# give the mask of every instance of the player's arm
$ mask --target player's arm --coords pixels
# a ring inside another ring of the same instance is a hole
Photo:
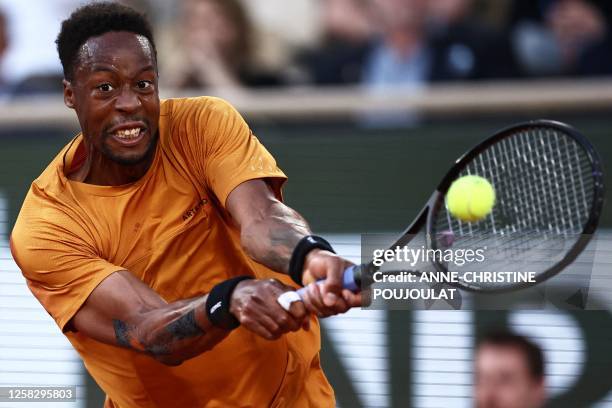
[[[233,190],[228,197],[226,204],[228,210],[240,229],[242,246],[251,258],[279,272],[288,273],[291,257],[296,246],[300,240],[311,233],[310,227],[301,215],[277,199],[268,184],[261,178],[242,183]],[[303,283],[309,283],[319,279],[325,279],[323,286],[309,285],[307,303],[310,309],[321,315],[345,312],[348,308],[361,305],[361,297],[342,290],[342,278],[344,271],[351,263],[331,252],[319,249],[312,249],[304,259]]]
[[[206,309],[208,294],[194,298],[167,303],[158,294],[126,270],[112,273],[90,294],[87,300],[71,320],[69,328],[101,342],[130,349],[137,352],[144,353],[165,364],[177,365],[212,348],[229,334],[229,330],[218,327],[209,320]],[[288,313],[275,302],[279,295],[291,288],[272,280],[265,281],[250,279],[239,282],[231,294],[230,311],[244,327],[268,339],[275,339],[285,332],[298,330],[307,325],[307,315],[303,306],[296,302]]]

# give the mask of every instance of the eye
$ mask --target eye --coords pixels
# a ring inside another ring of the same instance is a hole
[[[114,89],[112,85],[109,83],[105,83],[95,87],[99,90],[103,92],[109,92],[113,90]]]
[[[137,87],[140,89],[148,89],[152,87],[153,85],[152,81],[144,80],[142,80],[137,82]]]

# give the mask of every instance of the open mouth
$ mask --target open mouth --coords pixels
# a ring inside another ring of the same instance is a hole
[[[120,144],[124,146],[131,146],[139,143],[143,138],[146,132],[146,128],[136,127],[132,128],[122,129],[116,131],[112,133],[112,137]]]

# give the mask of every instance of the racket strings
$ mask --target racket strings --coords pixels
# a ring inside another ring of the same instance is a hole
[[[434,238],[433,247],[442,248],[446,245],[436,238],[437,234],[451,234],[453,238],[452,249],[472,249],[486,247],[485,260],[477,265],[469,264],[461,266],[449,265],[447,269],[459,271],[527,271],[544,272],[560,261],[579,239],[589,218],[596,188],[590,158],[582,146],[572,137],[554,128],[535,127],[526,129],[505,138],[488,147],[474,158],[458,176],[478,175],[489,180],[496,190],[496,205],[486,218],[477,222],[463,222],[452,217],[443,205],[434,216]]]

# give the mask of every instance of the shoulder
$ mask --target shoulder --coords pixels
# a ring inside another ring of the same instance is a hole
[[[160,123],[162,146],[169,146],[173,149],[189,150],[207,153],[211,144],[242,137],[249,136],[250,130],[243,118],[233,106],[225,100],[217,97],[201,96],[201,97],[169,99],[162,101]],[[198,149],[197,145],[201,145],[202,149]]]
[[[77,214],[77,210],[73,204],[61,200],[61,196],[49,196],[44,191],[33,184],[26,197],[19,213],[11,234],[11,238],[15,244],[26,243],[42,240],[47,240],[51,242],[78,241],[83,244],[86,237],[86,229],[82,222],[82,218]]]
[[[233,115],[237,113],[236,109],[227,101],[221,98],[208,96],[201,96],[199,97],[166,99],[161,101],[161,117],[167,116],[172,121],[193,119],[200,120],[218,116],[221,117],[228,115]]]
[[[21,207],[11,234],[12,243],[18,247],[28,246],[35,249],[37,242],[47,241],[55,243],[73,241],[83,242],[87,236],[85,222],[86,217],[80,212],[78,203],[70,190],[67,179],[63,175],[64,157],[69,149],[70,143],[56,156],[38,178],[32,182]]]
[[[13,258],[26,277],[32,277],[36,271],[42,271],[51,270],[53,265],[62,262],[71,256],[81,254],[92,254],[96,252],[91,237],[90,232],[71,211],[68,206],[50,199],[41,198],[39,194],[30,190],[18,216],[10,236],[10,247]]]

